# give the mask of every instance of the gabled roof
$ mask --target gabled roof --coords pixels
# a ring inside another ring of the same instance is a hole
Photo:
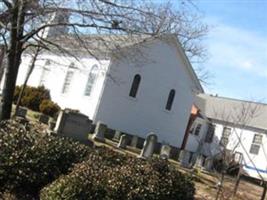
[[[222,97],[214,96],[206,94],[200,94],[196,96],[196,102],[195,100],[196,105],[200,108],[200,112],[208,118],[212,120],[216,120],[244,127],[250,127],[259,129],[263,130],[267,130],[267,104],[260,103],[240,100]]]

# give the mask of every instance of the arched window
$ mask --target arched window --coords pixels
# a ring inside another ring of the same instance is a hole
[[[175,91],[176,90],[172,89],[169,94],[167,102],[165,109],[167,110],[171,110],[172,106],[175,96]]]
[[[85,89],[84,95],[86,96],[90,96],[94,85],[96,81],[98,74],[98,66],[96,65],[94,65],[91,70],[88,76],[88,77]]]
[[[134,77],[131,88],[129,95],[130,96],[135,98],[137,94],[141,79],[141,76],[138,74],[137,73]]]
[[[74,63],[71,63],[66,74],[63,86],[62,93],[68,93],[70,88],[71,84],[74,74],[74,70],[73,70],[75,66],[74,67]]]

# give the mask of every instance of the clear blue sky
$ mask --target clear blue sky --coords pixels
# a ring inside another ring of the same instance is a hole
[[[211,84],[205,87],[206,92],[228,97],[267,102],[267,0],[196,0],[195,3],[204,15],[204,19],[208,24],[212,26],[208,36],[204,43],[208,49],[209,55],[209,60],[204,64],[213,76],[210,81]]]

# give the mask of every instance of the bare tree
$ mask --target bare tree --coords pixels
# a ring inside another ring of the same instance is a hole
[[[257,169],[256,165],[253,158],[252,158],[243,142],[246,133],[244,132],[247,130],[251,130],[252,125],[257,119],[261,116],[263,108],[260,103],[248,102],[241,102],[233,106],[227,105],[220,105],[220,108],[216,107],[212,109],[213,116],[210,120],[206,118],[208,124],[210,122],[210,129],[213,129],[212,132],[214,133],[214,128],[212,126],[212,124],[219,124],[223,126],[223,132],[228,133],[219,138],[213,136],[213,145],[205,144],[205,140],[208,133],[204,134],[200,137],[196,137],[197,143],[198,141],[198,146],[195,157],[192,164],[194,165],[196,161],[196,157],[204,152],[208,153],[211,156],[206,159],[217,160],[217,166],[218,168],[214,168],[217,173],[215,174],[218,180],[216,196],[215,199],[232,199],[236,192],[239,181],[240,176],[244,173],[242,165],[244,164],[243,156],[246,156],[246,160],[248,159],[255,169]],[[236,186],[233,190],[225,189],[225,178],[227,173],[233,171],[238,172]],[[259,179],[265,182],[264,178],[263,178],[261,173],[257,170],[257,174]],[[239,159],[236,160],[237,156],[236,151],[237,153],[238,148],[243,154],[238,155]],[[196,124],[195,122],[192,127],[192,131]],[[230,146],[227,145],[231,142]],[[228,132],[226,131],[228,128]]]
[[[62,45],[62,37],[71,38],[75,38],[75,44],[91,55],[96,56],[95,50],[100,50],[100,46],[91,46],[90,42],[84,43],[85,37],[88,42],[88,35],[110,35],[109,39],[93,37],[102,42],[101,44],[107,48],[120,48],[127,38],[127,42],[131,42],[138,37],[138,40],[150,37],[154,37],[158,38],[165,34],[175,34],[180,40],[185,50],[190,58],[203,58],[204,50],[200,43],[200,41],[207,32],[207,26],[201,22],[192,5],[191,1],[178,2],[178,10],[170,4],[165,2],[161,4],[150,1],[141,2],[133,0],[121,1],[123,0],[71,0],[67,1],[51,0],[2,0],[0,3],[0,43],[5,45],[7,52],[7,60],[8,62],[5,74],[5,79],[3,91],[3,99],[1,119],[6,119],[10,118],[13,95],[17,76],[23,52],[30,47],[42,46],[48,49],[56,49],[66,53],[71,53],[67,46]],[[54,33],[53,37],[41,37],[39,35],[54,28],[58,30],[68,31],[69,35],[63,35],[58,32]],[[51,20],[51,17],[57,13],[62,13],[61,17],[68,16],[68,20]],[[109,45],[115,42],[116,45]]]

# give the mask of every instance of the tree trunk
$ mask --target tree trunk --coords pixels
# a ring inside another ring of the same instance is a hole
[[[12,9],[11,25],[12,31],[11,29],[10,36],[10,45],[8,53],[8,63],[5,74],[5,79],[3,91],[2,110],[0,118],[0,120],[10,119],[11,116],[12,106],[13,97],[15,89],[17,76],[21,59],[21,57],[23,50],[23,44],[21,41],[22,36],[23,38],[24,22],[25,20],[24,1],[19,1],[17,0],[14,4],[13,11]]]
[[[5,47],[0,45],[0,83],[1,83],[4,71],[4,63],[5,51]]]
[[[39,46],[38,46],[34,55],[32,59],[32,61],[28,71],[25,79],[20,92],[19,95],[19,96],[16,103],[16,107],[14,115],[15,116],[17,115],[20,105],[22,97],[24,93],[25,89],[27,85],[27,83],[32,72],[35,66],[36,61],[40,51],[41,51],[41,47]]]

